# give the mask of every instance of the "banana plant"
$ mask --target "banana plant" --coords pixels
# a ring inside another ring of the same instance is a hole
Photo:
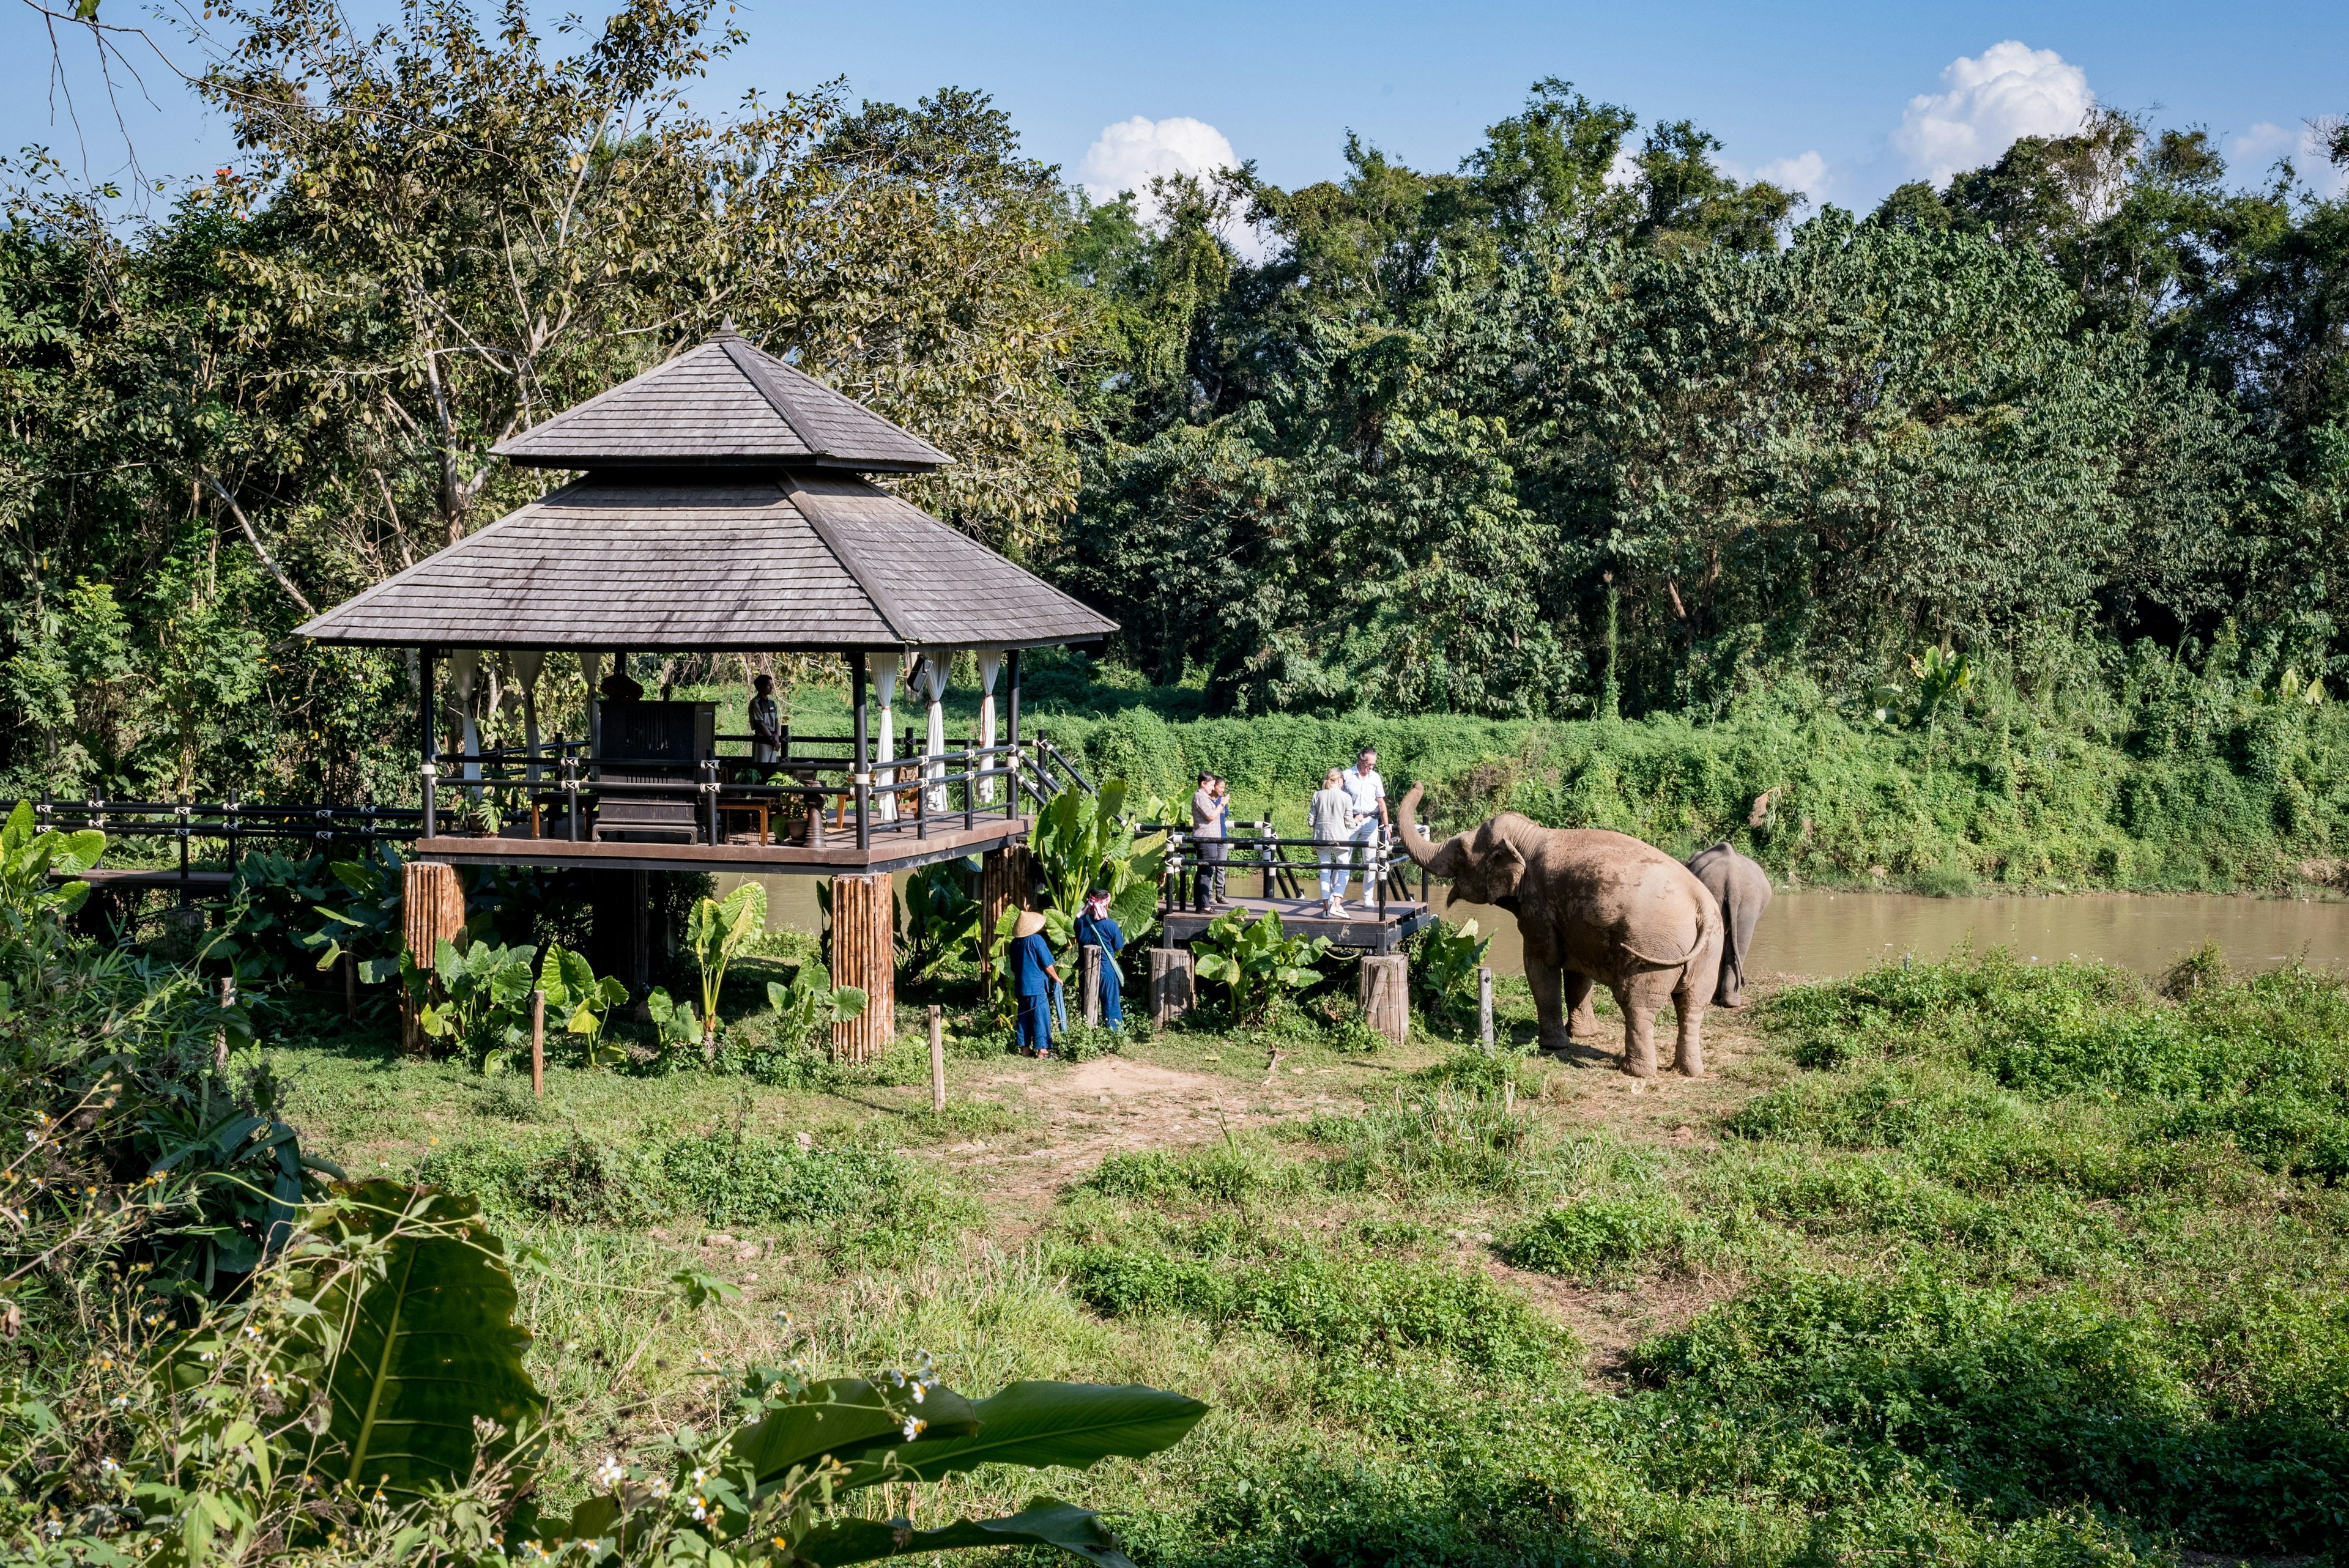
[[[728,965],[763,934],[768,903],[763,884],[747,880],[722,901],[706,898],[698,901],[688,916],[687,936],[699,972],[702,1005],[701,1038],[704,1059],[715,1061],[719,999]]]
[[[1223,984],[1230,994],[1232,1021],[1245,1024],[1260,1018],[1279,995],[1309,985],[1319,978],[1319,972],[1308,966],[1330,946],[1325,938],[1288,937],[1277,913],[1269,910],[1252,922],[1244,910],[1236,909],[1216,918],[1194,943],[1198,979]]]
[[[870,998],[861,987],[830,985],[826,975],[813,965],[802,965],[789,983],[768,982],[766,992],[770,1006],[778,1016],[784,1037],[795,1042],[806,1040],[817,1031],[861,1016]]]
[[[1131,789],[1125,779],[1107,779],[1094,797],[1075,789],[1063,790],[1039,812],[1029,845],[1052,901],[1047,916],[1059,912],[1071,931],[1086,892],[1099,886],[1110,894],[1110,910],[1132,941],[1140,941],[1154,925],[1168,842],[1164,832],[1138,837],[1136,821],[1124,813]],[[1141,805],[1145,820],[1163,814],[1163,803],[1153,797]],[[1055,931],[1056,946],[1065,944],[1066,933]]]

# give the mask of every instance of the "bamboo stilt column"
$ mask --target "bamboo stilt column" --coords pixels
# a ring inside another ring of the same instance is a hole
[[[402,868],[402,922],[404,947],[422,968],[431,967],[440,941],[452,940],[462,929],[465,918],[464,891],[454,868],[444,864],[411,862]],[[402,1000],[402,1048],[414,1053],[423,1048],[411,1006]]]
[[[1032,852],[1024,845],[1013,844],[987,851],[983,857],[980,891],[983,972],[991,973],[995,954],[996,930],[1003,910],[1009,907],[1026,908],[1032,872]]]
[[[832,885],[832,983],[858,987],[867,994],[866,1006],[857,1018],[834,1026],[833,1048],[835,1058],[864,1063],[881,1054],[894,1038],[894,886],[888,873],[835,876]]]

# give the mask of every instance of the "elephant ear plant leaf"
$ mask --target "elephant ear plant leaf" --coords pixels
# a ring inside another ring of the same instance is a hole
[[[782,1373],[754,1372],[738,1403],[747,1423],[712,1440],[707,1451],[723,1455],[719,1466],[684,1447],[668,1466],[604,1476],[608,1491],[578,1505],[562,1535],[579,1542],[613,1542],[651,1554],[682,1503],[689,1501],[701,1536],[755,1540],[793,1563],[843,1565],[959,1548],[1020,1545],[1050,1547],[1107,1568],[1132,1568],[1094,1513],[1050,1497],[1039,1497],[1016,1514],[917,1532],[902,1522],[841,1517],[834,1510],[845,1494],[876,1485],[928,1481],[992,1464],[1083,1469],[1109,1456],[1146,1457],[1179,1442],[1206,1412],[1199,1401],[1155,1388],[1032,1381],[1014,1383],[988,1399],[972,1402],[938,1384],[925,1359],[922,1370],[802,1383]]]
[[[715,1060],[719,998],[728,965],[764,934],[768,901],[762,883],[746,881],[722,901],[704,898],[697,902],[688,918],[687,936],[699,973],[702,1006],[701,1037],[704,1059]]]
[[[559,1020],[559,1026],[585,1044],[590,1067],[617,1065],[625,1054],[603,1041],[603,1030],[611,1008],[627,1000],[627,987],[616,975],[596,976],[584,955],[551,944],[542,961],[539,982],[550,1016]]]
[[[545,1404],[523,1365],[531,1336],[513,1322],[518,1301],[501,1243],[481,1226],[472,1201],[379,1180],[344,1189],[339,1202],[323,1208],[311,1225],[320,1239],[345,1244],[304,1320],[326,1366],[326,1426],[314,1462],[333,1479],[396,1501],[464,1484],[479,1460],[516,1460]]]
[[[14,972],[13,990],[18,996],[29,996],[45,985],[68,939],[64,922],[81,908],[90,895],[91,884],[78,875],[95,865],[106,848],[106,834],[94,829],[67,833],[55,830],[38,830],[32,803],[20,799],[0,828],[0,956]]]
[[[826,975],[813,965],[802,965],[788,985],[770,981],[765,988],[770,1006],[778,1016],[784,1036],[792,1042],[804,1041],[819,1030],[860,1017],[868,1003],[867,992],[858,987],[830,985]]]
[[[1029,843],[1053,903],[1049,914],[1061,912],[1071,930],[1085,893],[1095,885],[1110,893],[1111,911],[1131,940],[1140,941],[1154,923],[1159,887],[1168,848],[1164,832],[1138,836],[1138,821],[1125,813],[1131,789],[1125,779],[1111,779],[1092,796],[1073,789],[1061,791],[1039,812]],[[1152,798],[1142,805],[1146,817],[1162,813],[1163,802]],[[1066,934],[1055,932],[1056,945]]]
[[[1216,918],[1194,943],[1198,979],[1225,985],[1229,994],[1233,1023],[1245,1024],[1259,1020],[1279,996],[1315,983],[1321,975],[1309,966],[1330,945],[1324,938],[1288,937],[1277,913],[1267,910],[1259,919],[1250,920],[1246,911],[1236,909]]]

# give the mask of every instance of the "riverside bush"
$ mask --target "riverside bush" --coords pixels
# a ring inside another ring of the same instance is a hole
[[[1516,1267],[1558,1274],[1589,1274],[1633,1264],[1676,1243],[1682,1221],[1676,1206],[1659,1195],[1645,1199],[1588,1198],[1553,1207],[1509,1235],[1502,1243],[1503,1255]]]

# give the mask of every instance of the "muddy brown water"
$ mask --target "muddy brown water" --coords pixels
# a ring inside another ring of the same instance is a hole
[[[2151,975],[2207,942],[2215,939],[2234,966],[2266,969],[2299,957],[2318,965],[2349,967],[2349,903],[2199,895],[1930,898],[1904,893],[1802,890],[1778,892],[1759,927],[1749,975],[1823,977],[1848,975],[1904,954],[1937,960],[1968,943],[1977,954],[2004,945],[2024,960],[2098,959]],[[1493,935],[1492,964],[1498,974],[1522,974],[1522,952],[1514,917],[1490,905],[1444,905],[1439,892],[1437,905],[1449,920],[1476,920],[1481,934]],[[813,877],[766,877],[771,922],[813,931],[822,926]],[[721,893],[743,879],[720,877]]]

